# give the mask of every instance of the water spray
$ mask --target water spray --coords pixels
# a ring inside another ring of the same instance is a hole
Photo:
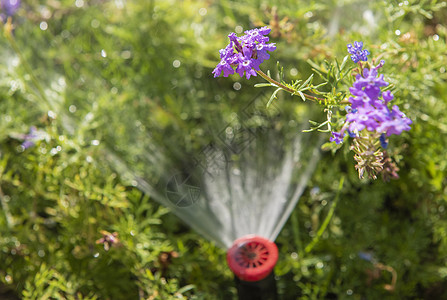
[[[164,136],[159,139],[138,122],[135,127],[110,131],[112,140],[117,140],[107,151],[106,156],[123,178],[147,194],[154,200],[165,206],[194,230],[223,249],[228,249],[227,258],[228,266],[234,272],[239,299],[250,300],[277,299],[276,284],[273,270],[278,258],[278,250],[274,242],[303,193],[319,160],[321,139],[301,132],[308,127],[308,118],[312,117],[309,110],[296,110],[294,102],[288,107],[280,107],[273,104],[266,110],[269,97],[260,95],[241,109],[236,118],[228,121],[218,115],[209,123],[211,142],[195,153],[187,153],[178,145],[172,145]],[[125,106],[129,111],[124,112],[130,119],[133,115],[138,120],[138,111],[134,111],[132,106]],[[126,148],[117,145],[139,145]]]

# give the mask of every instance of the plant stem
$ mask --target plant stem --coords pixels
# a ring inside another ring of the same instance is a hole
[[[308,253],[312,250],[314,246],[318,243],[320,239],[327,227],[334,213],[337,204],[339,199],[341,189],[342,189],[344,181],[344,176],[343,176],[340,181],[337,193],[333,203],[323,223],[319,229],[316,236],[313,239],[305,248],[305,252]]]
[[[0,200],[2,208],[3,211],[6,219],[6,221],[8,228],[12,228],[14,224],[14,221],[12,216],[10,212],[8,204],[5,199],[5,195],[4,195],[2,190],[0,186]]]
[[[294,95],[298,93],[298,91],[286,86],[283,84],[273,79],[260,70],[255,71],[263,78],[274,85]],[[325,99],[317,97],[301,92],[307,100],[308,99],[314,101],[324,102],[326,100]]]
[[[11,46],[18,56],[22,65],[30,76],[31,80],[38,92],[38,93],[34,92],[39,97],[51,108],[51,104],[47,98],[43,89],[39,82],[35,76],[33,70],[30,66],[22,53],[13,36],[12,33],[13,26],[11,22],[11,18],[9,17],[6,24],[2,29],[4,29],[4,35],[8,41]]]
[[[299,229],[299,224],[298,219],[297,212],[298,211],[294,210],[291,216],[292,228],[295,244],[297,248],[298,254],[298,259],[300,260],[303,254],[303,250],[302,243],[300,238]]]

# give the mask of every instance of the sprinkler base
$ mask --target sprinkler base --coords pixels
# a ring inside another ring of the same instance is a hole
[[[259,281],[250,282],[248,281],[244,281],[235,276],[235,283],[238,293],[238,299],[251,300],[278,300],[276,282],[273,271],[267,277]]]
[[[235,240],[231,248],[227,252],[227,262],[230,268],[236,276],[243,281],[254,282],[262,280],[272,272],[278,258],[278,250],[274,242],[260,236],[254,235],[247,235]]]
[[[235,275],[235,281],[238,292],[238,297],[242,300],[277,300],[277,296],[276,283],[273,270],[278,258],[278,250],[275,243],[265,238],[254,235],[247,235],[236,240],[227,253],[227,261],[230,268]]]

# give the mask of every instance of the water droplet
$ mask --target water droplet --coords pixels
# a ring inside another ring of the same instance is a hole
[[[235,82],[233,85],[234,90],[240,90],[241,88],[241,84],[239,82]]]
[[[313,12],[311,11],[307,12],[304,14],[305,19],[306,18],[311,18],[313,16]]]
[[[135,233],[132,229],[130,232],[131,236],[135,236]]]
[[[12,277],[10,275],[6,275],[5,278],[5,280],[8,284],[12,282]]]
[[[297,259],[298,258],[298,254],[296,252],[292,252],[291,254],[291,258],[293,259]]]
[[[435,34],[434,36],[433,34],[433,39],[434,41],[438,41],[439,39],[439,35]]]
[[[318,269],[322,269],[324,266],[325,265],[321,262],[319,262],[316,264],[316,268]]]
[[[20,61],[21,60],[17,57],[13,57],[15,58],[12,58],[11,63],[13,67],[17,67],[19,65]]]
[[[243,27],[239,25],[235,27],[235,32],[238,33],[238,34],[243,32]]]
[[[41,16],[45,19],[49,19],[51,16],[51,11],[45,6],[43,6],[40,10]]]
[[[346,292],[347,295],[352,295],[353,293],[354,292],[350,289],[349,288]]]
[[[59,153],[62,149],[62,147],[61,146],[57,146],[56,149]]]
[[[239,176],[241,173],[240,169],[234,168],[232,171],[233,174],[237,176]]]
[[[173,66],[176,68],[179,68],[181,64],[182,63],[178,60],[174,60],[173,62]]]
[[[70,34],[70,32],[66,30],[62,31],[61,34],[62,38],[66,39],[69,38]]]
[[[52,155],[56,155],[58,152],[56,148],[52,148],[50,151],[51,156]]]
[[[122,0],[115,0],[115,4],[118,9],[123,9],[124,7],[124,1]]]
[[[90,156],[86,156],[86,160],[88,163],[92,163],[93,162],[93,158]]]
[[[91,145],[96,146],[97,146],[101,143],[100,142],[99,140],[92,140],[91,143]]]
[[[75,2],[75,6],[79,8],[83,7],[84,5],[84,1],[82,0],[76,0]]]
[[[293,76],[294,76],[298,75],[298,70],[296,68],[292,68],[290,71],[290,75]]]
[[[401,33],[401,31],[400,30],[396,30],[395,33],[398,37]]]
[[[100,24],[100,23],[97,19],[93,19],[91,22],[91,27],[96,28],[98,28]]]
[[[88,112],[84,118],[87,122],[91,121],[92,120],[94,116],[92,112],[89,112],[89,114]]]
[[[48,29],[48,25],[47,22],[43,21],[42,21],[39,26],[42,31],[44,31]]]
[[[199,9],[199,13],[201,16],[205,16],[207,13],[207,9],[205,8],[201,8]]]
[[[69,108],[69,112],[73,113],[76,112],[77,108],[75,105],[70,105]]]
[[[138,186],[138,182],[135,180],[134,179],[131,183],[132,186],[137,187]]]
[[[440,69],[440,73],[445,73],[446,72],[446,68],[445,67],[441,67]]]
[[[40,257],[44,257],[45,255],[45,251],[41,249],[41,250],[38,251],[38,256]]]
[[[105,50],[103,48],[101,51],[101,56],[104,58],[108,57],[107,56],[107,54]]]
[[[132,55],[131,51],[127,50],[125,50],[121,52],[121,57],[124,59],[130,59],[131,57],[131,53]]]
[[[99,257],[99,253],[98,252],[94,254],[93,257],[98,258]]]
[[[58,84],[61,86],[66,86],[66,82],[64,77],[60,77],[58,80]]]
[[[49,118],[54,119],[56,118],[56,113],[50,110],[47,114]]]
[[[116,87],[112,87],[110,91],[112,94],[117,94],[118,93],[118,89]]]

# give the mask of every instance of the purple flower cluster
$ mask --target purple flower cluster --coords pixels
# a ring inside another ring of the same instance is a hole
[[[276,48],[275,43],[267,43],[270,39],[265,35],[268,35],[271,29],[267,27],[263,27],[245,31],[245,36],[237,37],[235,33],[229,34],[230,43],[228,44],[226,48],[220,50],[220,55],[221,61],[213,71],[214,77],[220,76],[223,70],[223,76],[226,77],[237,72],[242,78],[245,71],[246,78],[248,79],[252,76],[256,76],[256,70],[260,70],[259,67],[262,62],[270,58],[270,56],[266,51],[274,51]],[[236,66],[236,70],[232,68]]]
[[[24,134],[21,138],[23,141],[21,145],[23,148],[25,150],[34,146],[39,141],[46,140],[50,139],[47,133],[41,129],[37,129],[35,126],[31,126],[28,134]]]
[[[330,140],[334,141],[338,144],[342,142],[345,129],[353,136],[358,136],[361,131],[365,129],[370,132],[374,132],[388,136],[393,134],[398,135],[405,131],[410,130],[410,124],[413,122],[402,113],[396,104],[389,109],[388,104],[394,97],[390,91],[381,92],[381,88],[389,85],[383,78],[383,74],[379,75],[377,69],[384,65],[384,60],[378,66],[364,69],[363,76],[358,74],[354,83],[350,90],[353,97],[348,98],[351,104],[351,108],[346,117],[346,123],[342,128],[341,132],[333,132]],[[384,138],[382,138],[383,144],[385,144]]]
[[[363,46],[363,42],[359,42],[355,41],[354,44],[355,45],[349,44],[347,46],[348,51],[351,55],[351,58],[354,63],[356,63],[359,61],[367,61],[367,55],[369,55],[371,53],[367,50],[362,50]]]
[[[2,12],[3,13],[7,15],[5,16],[10,16],[14,15],[17,10],[19,9],[21,2],[20,0],[1,0],[0,3],[0,8]]]

